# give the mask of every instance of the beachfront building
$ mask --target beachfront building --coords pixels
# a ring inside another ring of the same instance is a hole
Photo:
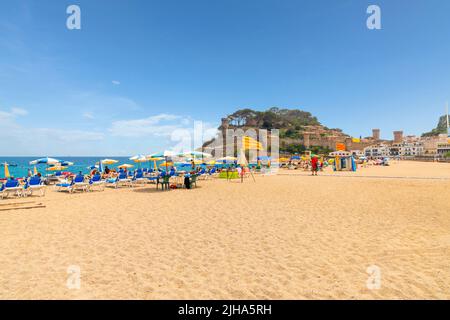
[[[437,155],[442,156],[443,156],[448,153],[450,153],[450,143],[448,142],[446,143],[439,143],[437,147]]]
[[[364,151],[365,156],[368,157],[375,158],[386,157],[390,156],[390,150],[389,145],[382,143],[374,145],[365,148]]]
[[[437,155],[438,151],[437,152],[438,144],[443,144],[447,143],[447,135],[445,134],[439,134],[438,136],[422,137],[420,139],[423,144],[424,150],[424,155],[432,156]]]
[[[390,150],[390,155],[393,156],[409,157],[422,156],[424,152],[424,147],[422,142],[418,141],[411,142],[405,141],[404,141],[400,143],[395,143],[389,148]]]

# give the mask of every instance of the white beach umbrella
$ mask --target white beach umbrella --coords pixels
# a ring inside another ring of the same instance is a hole
[[[129,158],[129,160],[133,160],[135,162],[146,162],[150,160],[144,155],[140,154],[134,156]]]
[[[30,162],[29,164],[31,165],[42,164],[51,165],[55,165],[61,163],[62,161],[57,159],[46,157],[47,158],[42,158],[31,161]]]

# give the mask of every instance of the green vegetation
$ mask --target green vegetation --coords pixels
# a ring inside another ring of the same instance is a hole
[[[313,154],[324,154],[328,155],[330,153],[335,151],[327,147],[317,146],[312,146],[311,145],[310,150]]]
[[[296,153],[300,154],[304,152],[306,149],[304,145],[298,144],[292,143],[294,144],[289,144],[282,146],[279,147],[280,152],[285,153],[296,154]]]
[[[328,147],[316,146],[312,146],[308,149],[303,145],[299,144],[291,143],[293,144],[289,144],[281,146],[280,147],[280,152],[284,153],[297,154],[302,154],[304,151],[309,150],[314,154],[328,154],[334,150],[329,149]]]
[[[257,111],[250,109],[242,109],[237,111],[228,117],[231,125],[238,127],[247,126],[268,129],[286,129],[286,135],[295,135],[296,131],[300,131],[304,125],[320,125],[320,122],[308,112],[295,109],[282,109],[274,107],[266,111]]]
[[[447,133],[447,120],[445,115],[441,117],[440,118],[437,127],[435,128],[431,131],[423,134],[422,137],[438,136],[436,135]]]
[[[448,152],[444,154],[445,159],[446,158],[450,158],[450,152]]]

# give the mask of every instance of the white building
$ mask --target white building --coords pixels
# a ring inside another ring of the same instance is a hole
[[[368,157],[372,157],[377,158],[382,157],[386,157],[390,156],[390,148],[388,145],[384,144],[377,144],[365,148],[364,151],[365,156]]]
[[[390,148],[390,155],[392,156],[411,157],[418,156],[422,156],[424,153],[424,147],[423,143],[419,141],[413,142],[404,141],[401,143],[397,144],[393,144]]]
[[[423,143],[419,141],[417,142],[409,142],[405,141],[397,144],[379,144],[367,147],[364,150],[364,154],[368,157],[378,158],[385,157],[396,157],[398,156],[403,157],[407,157],[422,156],[424,153],[424,148]]]

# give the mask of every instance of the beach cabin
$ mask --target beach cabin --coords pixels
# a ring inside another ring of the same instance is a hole
[[[329,157],[332,157],[334,160],[333,167],[334,171],[356,171],[357,167],[357,165],[352,153],[347,151],[336,151],[329,154]]]

